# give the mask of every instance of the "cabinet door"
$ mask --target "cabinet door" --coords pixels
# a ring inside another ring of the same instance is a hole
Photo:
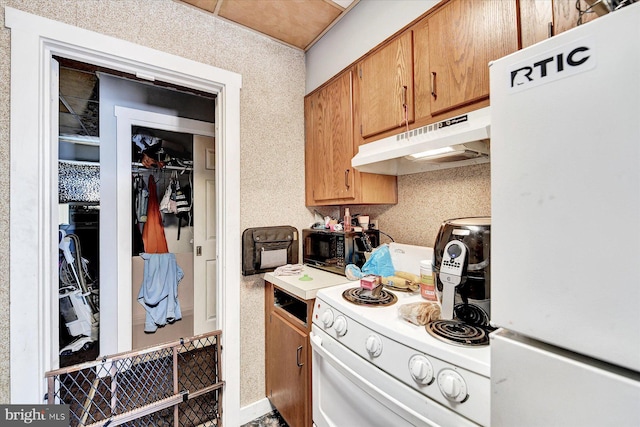
[[[413,92],[413,31],[408,31],[383,48],[363,60],[358,68],[360,83],[360,93],[361,129],[362,137],[366,138],[385,131],[402,127],[414,121]]]
[[[522,48],[525,48],[553,36],[553,4],[552,0],[520,0],[520,20]]]
[[[415,121],[431,117],[431,105],[430,101],[431,95],[431,73],[429,59],[429,46],[428,19],[424,19],[413,27],[414,39],[414,78],[415,100]]]
[[[306,129],[305,170],[307,182],[307,205],[328,200],[338,199],[349,200],[355,198],[354,173],[351,164],[351,160],[354,155],[352,101],[352,72],[348,71],[324,88],[308,97],[305,102]]]
[[[520,0],[520,20],[522,48],[530,46],[545,39],[573,28],[578,25],[579,19],[583,24],[597,18],[597,14],[593,12],[581,14],[580,10],[577,9],[575,0]],[[583,12],[587,11],[588,5],[583,0],[577,3]]]
[[[583,24],[597,18],[599,16],[594,12],[581,14],[579,10],[576,7],[576,3],[584,12],[590,6],[584,1],[579,1],[577,4],[575,0],[552,0],[553,4],[554,36],[577,26],[578,26],[579,22]]]
[[[267,374],[270,386],[267,391],[269,399],[285,419],[288,425],[292,427],[305,427],[308,417],[309,401],[308,343],[307,335],[289,323],[274,311],[270,316],[268,327],[269,333],[267,337],[269,341],[267,359]]]
[[[489,62],[518,50],[516,0],[452,0],[431,16],[428,21],[429,45],[429,57],[432,83],[431,110],[432,115],[488,98],[489,93]]]

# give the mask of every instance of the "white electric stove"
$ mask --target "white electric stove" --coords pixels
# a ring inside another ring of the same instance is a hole
[[[448,426],[489,425],[490,413],[490,346],[465,347],[444,342],[430,335],[424,326],[417,326],[403,319],[398,313],[398,307],[405,304],[426,301],[417,293],[390,291],[397,299],[393,304],[384,306],[358,305],[345,299],[342,294],[360,286],[358,281],[319,290],[314,308],[311,341],[313,352],[313,421],[317,427],[362,425],[375,426]]]

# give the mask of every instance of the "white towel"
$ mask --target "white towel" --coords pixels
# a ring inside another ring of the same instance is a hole
[[[277,276],[284,276],[299,275],[303,270],[303,265],[301,264],[286,264],[286,265],[276,268],[273,274]]]

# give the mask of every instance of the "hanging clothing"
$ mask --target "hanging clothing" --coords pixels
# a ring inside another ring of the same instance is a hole
[[[177,177],[174,177],[175,171],[171,175],[170,183],[166,187],[164,195],[160,203],[159,208],[162,213],[166,214],[168,213],[173,214],[177,214],[176,197],[176,187]]]
[[[178,265],[174,253],[156,254],[143,253],[139,255],[144,259],[144,273],[143,280],[138,297],[138,302],[146,309],[145,325],[144,332],[155,332],[157,328],[181,319],[181,311],[178,299],[178,285],[184,276],[183,270]]]
[[[133,226],[132,229],[132,254],[135,255],[144,252],[144,244],[142,238],[142,233],[144,225],[146,221],[146,215],[148,199],[148,192],[143,178],[140,174],[136,174],[133,176],[132,209]]]
[[[164,230],[164,228],[158,202],[156,185],[153,175],[149,175],[148,188],[149,196],[147,208],[147,221],[144,227],[142,237],[144,244],[144,251],[147,253],[169,253]]]
[[[147,220],[147,210],[149,193],[144,182],[143,178],[139,173],[134,176],[133,182],[135,202],[134,204],[135,208],[135,217],[137,222],[141,224],[145,223]],[[139,230],[142,231],[142,226]]]
[[[176,216],[178,221],[178,225],[177,240],[181,239],[180,238],[180,232],[182,225],[182,220],[185,219],[189,225],[190,214],[191,210],[191,204],[188,198],[187,194],[188,186],[181,188],[178,181],[176,179],[176,209],[177,211]]]

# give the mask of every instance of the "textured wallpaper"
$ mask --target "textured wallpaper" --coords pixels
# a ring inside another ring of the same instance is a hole
[[[311,213],[304,205],[304,127],[303,104],[305,71],[303,53],[256,33],[228,23],[189,6],[170,0],[4,0],[0,0],[2,25],[0,29],[0,56],[7,59],[0,61],[0,242],[0,304],[0,403],[9,403],[9,277],[9,164],[10,30],[4,27],[4,7],[8,6],[59,21],[123,39],[241,74],[243,81],[241,96],[241,227],[288,224],[303,228],[311,219]],[[241,406],[264,398],[264,347],[263,304],[263,285],[260,276],[253,276],[241,283],[226,286],[241,286],[241,339],[242,343],[241,378]]]
[[[433,246],[439,227],[444,220],[461,217],[490,216],[490,164],[483,164],[410,175],[398,177],[398,205],[382,207],[361,207],[361,210],[368,212],[372,218],[378,218],[380,230],[386,232],[396,241],[403,243],[424,246]],[[383,242],[391,241],[386,237]]]

